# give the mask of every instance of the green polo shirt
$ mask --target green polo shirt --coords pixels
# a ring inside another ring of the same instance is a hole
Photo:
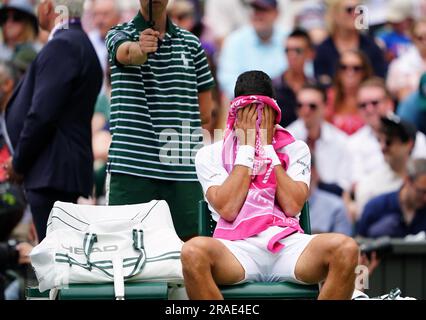
[[[149,56],[148,60],[143,65],[123,66],[116,59],[117,48],[126,41],[139,41],[140,32],[149,27],[140,12],[131,22],[114,27],[107,35],[106,42],[110,58],[112,82],[111,113],[110,125],[112,136],[112,142],[109,153],[108,172],[119,173],[149,178],[179,181],[197,181],[194,163],[195,154],[202,145],[202,137],[198,94],[213,87],[214,83],[204,51],[198,38],[189,32],[179,28],[168,20],[166,33],[157,51]]]

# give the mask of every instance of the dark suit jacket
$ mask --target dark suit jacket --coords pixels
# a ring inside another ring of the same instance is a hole
[[[59,30],[39,54],[16,89],[7,107],[6,114],[7,129],[15,152],[13,162],[16,172],[24,174],[25,189],[53,188],[61,191],[86,195],[90,193],[93,181],[93,161],[91,135],[91,121],[96,100],[102,84],[102,70],[93,46],[79,23],[71,24],[69,30]]]

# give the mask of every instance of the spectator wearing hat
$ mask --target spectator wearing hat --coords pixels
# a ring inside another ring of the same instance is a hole
[[[426,231],[426,159],[410,160],[407,164],[407,173],[402,188],[397,191],[381,195],[368,202],[365,208],[357,227],[358,234],[364,237],[375,238],[386,236],[402,238],[408,235],[415,235],[422,231]]]
[[[328,32],[325,20],[325,5],[316,1],[309,1],[303,5],[300,10],[295,17],[295,22],[296,28],[300,28],[307,31],[312,42],[315,47],[321,44],[328,36]]]
[[[389,67],[389,72],[387,78],[387,85],[392,94],[400,101],[402,101],[412,93],[415,92],[419,85],[422,74],[426,72],[426,18],[423,18],[415,22],[411,31],[411,36],[413,40],[414,46],[412,46],[403,54],[392,62]]]
[[[412,17],[413,8],[410,1],[392,0],[387,5],[387,13],[386,20],[389,25],[390,30],[384,32],[378,35],[379,37],[384,43],[386,50],[385,56],[388,63],[400,56],[412,46],[412,42],[409,36],[409,31],[413,22]]]
[[[401,118],[406,120],[416,125],[418,130],[425,134],[426,134],[426,73],[424,73],[420,80],[419,89],[410,95],[398,105],[397,113]]]
[[[23,73],[29,65],[34,59],[37,52],[35,44],[36,38],[38,34],[38,24],[32,4],[29,0],[11,0],[0,7],[0,25],[2,32],[4,43],[0,45],[0,60],[13,61]]]
[[[400,188],[407,174],[406,166],[412,152],[416,138],[416,128],[411,124],[402,120],[397,116],[393,114],[381,118],[380,131],[378,137],[386,164],[376,171],[360,180],[356,187],[355,196],[356,207],[359,212],[363,212],[364,207],[368,201],[377,196],[389,192],[394,191]]]
[[[218,63],[218,79],[220,87],[228,99],[232,100],[234,97],[233,87],[239,75],[248,70],[259,70],[265,72],[272,78],[280,76],[285,70],[287,65],[283,48],[283,42],[286,36],[286,32],[276,23],[279,13],[278,4],[276,0],[256,0],[251,3],[252,11],[250,19],[250,25],[237,30],[229,35],[224,42]]]
[[[327,19],[330,31],[330,36],[317,48],[316,57],[314,61],[315,76],[320,83],[327,86],[331,84],[334,77],[338,69],[338,62],[341,55],[347,51],[359,50],[367,56],[373,68],[374,74],[384,78],[386,74],[387,68],[384,57],[384,53],[371,37],[363,34],[357,28],[356,22],[359,15],[357,7],[361,5],[361,0],[328,0]]]

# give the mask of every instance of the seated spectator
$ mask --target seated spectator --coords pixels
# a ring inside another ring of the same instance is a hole
[[[426,135],[426,71],[422,76],[420,80],[419,88],[415,92],[408,96],[405,100],[401,101],[397,108],[397,114],[403,119],[412,123],[416,125],[417,129]]]
[[[331,35],[318,47],[314,64],[316,79],[322,84],[328,86],[332,84],[332,80],[338,70],[336,63],[339,59],[342,52],[358,50],[364,53],[370,61],[376,75],[384,78],[386,74],[386,64],[384,58],[384,54],[372,38],[363,34],[358,30],[356,21],[358,16],[355,8],[361,4],[361,0],[328,0],[327,18],[329,25]]]
[[[416,130],[414,126],[402,120],[396,116],[392,114],[381,118],[381,126],[378,138],[386,164],[376,171],[360,180],[356,187],[355,194],[355,198],[357,209],[359,213],[363,212],[364,207],[367,202],[378,195],[397,190],[400,188],[407,174],[406,165],[411,155],[415,143],[416,135]]]
[[[401,102],[403,100],[417,89],[420,81],[421,75],[426,72],[426,19],[424,18],[415,22],[411,31],[411,35],[414,45],[397,59],[392,62],[389,67],[389,73],[387,77],[387,85],[392,94]]]
[[[33,6],[29,0],[11,0],[0,6],[0,25],[3,37],[4,43],[0,43],[0,60],[10,61],[14,61],[17,63],[16,67],[28,67],[30,63],[24,58],[24,56],[31,61],[35,59],[37,51],[35,44],[38,32],[38,23]]]
[[[320,181],[318,173],[315,164],[314,157],[312,157],[311,177],[309,203],[310,221],[312,234],[325,233],[330,232],[341,233],[351,237],[353,232],[351,223],[348,217],[344,201],[336,195],[318,188],[318,185]]]
[[[89,38],[93,45],[95,49],[102,67],[104,74],[106,74],[109,67],[107,63],[108,59],[108,53],[105,40],[107,34],[110,29],[120,23],[121,17],[121,7],[118,0],[92,0],[92,7],[93,21],[94,29],[88,33]]]
[[[343,190],[348,190],[351,185],[351,159],[347,145],[348,138],[346,134],[331,124],[325,121],[324,117],[326,105],[326,95],[324,91],[321,87],[314,85],[305,85],[299,92],[297,96],[298,104],[298,113],[299,119],[286,128],[297,139],[307,142],[311,152],[315,154],[316,162],[316,166],[321,182],[328,184],[333,184],[338,186],[341,194]]]
[[[283,48],[283,40],[285,39],[286,33],[276,22],[279,13],[278,8],[277,0],[255,0],[250,3],[253,10],[251,14],[250,25],[237,30],[228,36],[225,41],[218,62],[218,81],[222,91],[229,100],[233,99],[233,87],[238,75],[246,71],[254,69],[264,71],[272,78],[280,76],[286,68],[286,63],[285,54]]]
[[[426,159],[416,159],[408,161],[407,170],[408,174],[401,189],[397,191],[379,196],[367,203],[357,228],[359,236],[374,238],[385,236],[400,238],[409,235],[414,235],[422,231],[426,231]]]
[[[412,5],[410,1],[390,0],[387,9],[386,19],[389,25],[389,29],[379,34],[379,38],[384,42],[386,52],[385,53],[386,61],[389,63],[403,54],[413,45],[409,35],[409,32],[411,28],[412,20]]]
[[[238,79],[235,88],[235,99],[231,105],[224,140],[203,148],[197,153],[196,162],[197,175],[214,217],[218,222],[213,237],[195,237],[184,244],[181,255],[186,290],[190,299],[223,299],[218,285],[227,285],[250,281],[266,281],[270,282],[287,281],[311,284],[325,281],[318,299],[350,299],[354,290],[355,270],[358,259],[358,247],[354,239],[338,234],[307,235],[302,233],[297,217],[308,197],[310,178],[310,152],[305,143],[294,139],[286,130],[279,126],[281,110],[274,100],[272,81],[265,73],[257,71],[243,73]]]
[[[321,44],[328,36],[328,32],[325,20],[325,5],[319,1],[307,1],[307,3],[301,8],[299,12],[295,17],[295,24],[296,28],[300,28],[307,31],[312,42],[315,48],[316,47]]]
[[[374,77],[367,80],[362,83],[357,95],[358,109],[366,125],[349,137],[349,148],[351,152],[353,160],[353,183],[356,185],[361,179],[383,168],[385,162],[378,138],[380,130],[380,117],[383,117],[394,112],[394,102],[390,93],[387,89],[384,80],[378,77]],[[413,151],[411,155],[412,158],[426,157],[426,136],[420,132],[417,132],[416,139]]]
[[[353,134],[363,126],[364,122],[357,107],[357,99],[356,95],[361,83],[372,75],[371,66],[366,56],[361,51],[346,51],[341,56],[338,65],[338,70],[335,76],[333,87],[328,90],[328,106],[326,115],[326,119],[340,129],[349,135]]]
[[[273,82],[278,104],[281,108],[285,109],[280,125],[283,127],[287,126],[297,119],[297,100],[296,95],[305,84],[314,83],[313,79],[308,78],[305,72],[305,66],[314,57],[313,45],[308,34],[304,30],[295,29],[288,37],[285,42],[285,51],[287,56],[288,68],[282,75],[274,79]]]

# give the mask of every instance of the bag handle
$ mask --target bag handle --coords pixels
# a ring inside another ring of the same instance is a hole
[[[83,247],[85,256],[87,260],[87,264],[89,268],[89,270],[90,272],[92,268],[92,264],[90,261],[90,255],[92,252],[94,244],[97,242],[97,235],[93,233],[86,233],[85,236],[83,243]]]
[[[129,274],[124,276],[124,279],[128,279],[140,273],[144,266],[146,262],[146,256],[144,247],[143,236],[143,230],[139,229],[132,229],[133,246],[134,250],[139,251],[139,255],[134,265],[133,270]],[[90,272],[93,267],[98,269],[110,276],[111,278],[115,277],[103,269],[106,269],[102,267],[95,262],[90,262],[90,256],[93,250],[93,246],[98,240],[96,234],[92,233],[86,233],[83,244],[84,252],[87,260],[86,267]],[[74,264],[73,263],[68,259],[70,264]],[[124,262],[123,267],[124,269]]]

